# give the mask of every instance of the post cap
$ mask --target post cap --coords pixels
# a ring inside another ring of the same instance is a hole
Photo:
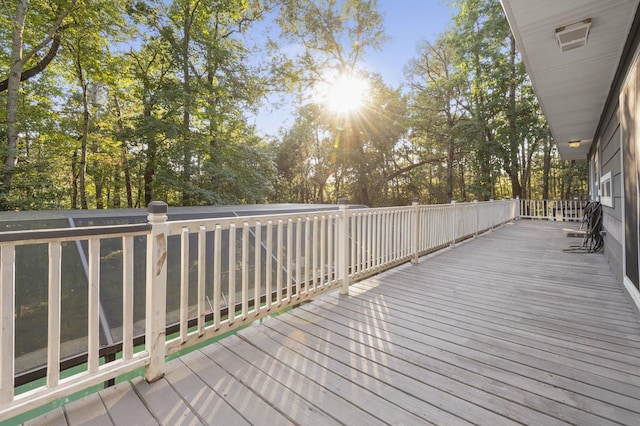
[[[345,205],[349,204],[349,202],[348,198],[344,197],[342,197],[338,200],[338,204],[341,205]]]
[[[168,205],[164,202],[160,201],[153,201],[148,204],[148,212],[154,214],[158,214],[167,213],[168,209]]]
[[[413,196],[412,202],[415,203],[419,203],[419,199],[416,195],[414,198]]]

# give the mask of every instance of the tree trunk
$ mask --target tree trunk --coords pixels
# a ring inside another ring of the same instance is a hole
[[[71,208],[75,210],[78,208],[78,174],[79,176],[78,169],[78,155],[77,150],[74,149],[71,165],[72,169],[72,185],[71,204]]]
[[[467,199],[466,187],[465,174],[464,162],[463,161],[459,161],[460,182],[461,194],[461,200],[464,200],[463,201]]]
[[[358,189],[358,199],[353,201],[370,207],[369,187],[368,186],[369,182],[368,173],[369,173],[366,155],[365,155],[362,138],[359,125],[352,123],[350,134],[350,141],[353,145],[349,151],[354,153],[356,158],[354,158],[357,183]]]
[[[84,78],[82,65],[79,52],[76,52],[76,56],[75,60],[76,70],[82,92],[82,97],[83,117],[80,140],[81,144],[80,164],[79,173],[79,192],[81,209],[88,209],[86,189],[87,161],[89,123],[90,115],[88,101],[88,89],[87,84]]]
[[[571,197],[573,189],[573,184],[574,176],[573,169],[575,164],[575,160],[570,160],[568,169],[569,173],[568,174],[566,186],[564,195],[564,199],[567,200],[571,199]]]
[[[550,182],[551,160],[551,152],[552,144],[550,139],[546,138],[544,147],[543,168],[543,183],[542,196],[543,200],[549,199]]]
[[[133,208],[133,198],[132,191],[131,176],[128,158],[129,157],[127,143],[123,139],[121,142],[122,167],[124,172],[125,185],[127,202],[127,208]],[[114,101],[118,120],[117,118],[118,129],[121,135],[125,134],[124,133],[124,127],[121,110],[118,97],[114,94]],[[119,199],[119,193],[118,196]]]
[[[537,148],[538,142],[529,145],[529,153],[525,152],[525,143],[520,144],[520,156],[522,160],[520,166],[520,176],[521,190],[520,199],[527,199],[530,187],[530,181],[531,171],[532,157],[534,152]]]
[[[184,105],[183,118],[183,133],[182,137],[183,149],[182,192],[182,205],[187,206],[191,204],[190,184],[191,174],[191,131],[190,127],[191,107],[191,77],[189,69],[189,51],[192,17],[192,11],[188,3],[184,11],[184,23],[181,58],[182,60],[183,86]]]
[[[144,199],[145,206],[148,206],[153,200],[153,185],[155,177],[155,173],[157,152],[157,143],[153,135],[147,142],[147,153],[143,177]],[[143,114],[145,118],[149,119],[152,113],[151,106],[147,103],[145,103]]]
[[[516,120],[517,116],[516,105],[516,45],[515,38],[510,33],[510,74],[509,97],[509,112],[508,116],[509,126],[510,168],[509,166],[512,191],[512,198],[522,197],[522,192],[519,177],[519,171],[518,152],[519,144],[517,138],[517,125]]]
[[[100,166],[97,160],[97,156],[94,156],[91,169],[92,169],[95,188],[96,209],[104,209],[104,202],[103,195],[105,183],[104,173],[100,170]],[[99,89],[98,85],[92,85],[91,90],[91,104],[93,105],[97,104],[98,91]],[[98,140],[96,137],[92,137],[91,150],[94,155],[99,153]],[[90,118],[87,123],[87,136],[91,130],[92,132],[92,121]],[[90,114],[89,104],[87,104],[87,110]]]
[[[16,0],[16,13],[15,18],[11,20],[12,31],[11,54],[11,63],[9,71],[9,76],[6,82],[7,97],[6,112],[7,134],[7,148],[6,155],[3,159],[2,184],[3,188],[0,189],[0,196],[6,200],[10,193],[12,181],[18,157],[19,129],[18,120],[19,98],[19,92],[24,66],[27,61],[46,46],[56,37],[56,33],[60,28],[63,21],[75,7],[77,0],[71,0],[66,9],[62,10],[50,27],[42,42],[38,44],[25,54],[23,52],[23,36],[28,8],[29,0]],[[42,71],[48,64],[50,55],[48,54],[33,68],[26,71],[33,73]],[[54,41],[53,50],[57,52]]]
[[[454,165],[455,147],[453,135],[449,135],[448,138],[449,139],[447,157],[447,171],[446,185],[447,197],[450,202],[454,198],[453,193],[453,175]]]
[[[17,151],[19,136],[18,115],[19,91],[22,71],[24,66],[23,55],[23,33],[25,25],[28,5],[28,0],[17,0],[16,16],[12,23],[13,24],[11,54],[11,63],[7,85],[7,108],[6,112],[7,126],[7,152],[4,159],[3,182],[3,198],[8,197],[10,193],[12,180],[17,162]]]

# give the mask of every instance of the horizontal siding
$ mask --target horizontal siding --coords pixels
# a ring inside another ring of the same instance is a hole
[[[621,244],[623,240],[623,230],[622,221],[618,218],[614,216],[605,213],[603,216],[603,227],[606,232],[607,236],[607,240],[614,239],[619,244]],[[613,210],[608,208],[604,207],[604,209],[609,210]]]
[[[618,282],[622,283],[623,277],[622,278],[623,273],[622,260],[623,250],[620,241],[610,237],[608,232],[604,239],[604,253],[608,260],[610,266]]]
[[[619,109],[618,107],[607,124],[601,139],[601,168],[599,177],[611,171],[613,207],[603,206],[603,228],[606,233],[604,238],[605,242],[604,252],[617,279],[621,282],[623,273],[622,261],[623,251],[622,245],[624,240],[622,219],[623,215],[623,178],[621,160],[621,127],[619,119]]]
[[[601,140],[609,142],[614,138],[614,133],[616,133],[620,127],[620,123],[618,110],[616,108],[616,113],[611,116],[608,122],[604,132],[601,136]]]

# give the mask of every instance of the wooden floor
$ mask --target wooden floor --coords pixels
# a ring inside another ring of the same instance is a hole
[[[33,424],[168,424],[272,425],[285,424],[320,425],[426,424],[447,425],[467,424],[496,425],[509,424],[640,425],[640,324],[620,284],[615,281],[603,254],[569,253],[563,250],[582,242],[563,233],[564,224],[522,220],[425,259],[417,266],[407,264],[352,286],[350,296],[329,295],[169,363],[166,377],[151,385],[140,379],[118,385],[50,413]]]

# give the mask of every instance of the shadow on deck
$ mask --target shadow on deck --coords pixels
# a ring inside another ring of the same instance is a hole
[[[514,424],[578,424],[583,425],[640,424],[640,323],[621,285],[615,280],[603,254],[569,253],[562,250],[581,243],[581,239],[566,236],[560,223],[520,221],[424,259],[417,266],[408,264],[353,285],[349,297],[334,293],[168,363],[166,377],[151,385],[141,379],[125,382],[51,412],[29,424],[305,424]]]

